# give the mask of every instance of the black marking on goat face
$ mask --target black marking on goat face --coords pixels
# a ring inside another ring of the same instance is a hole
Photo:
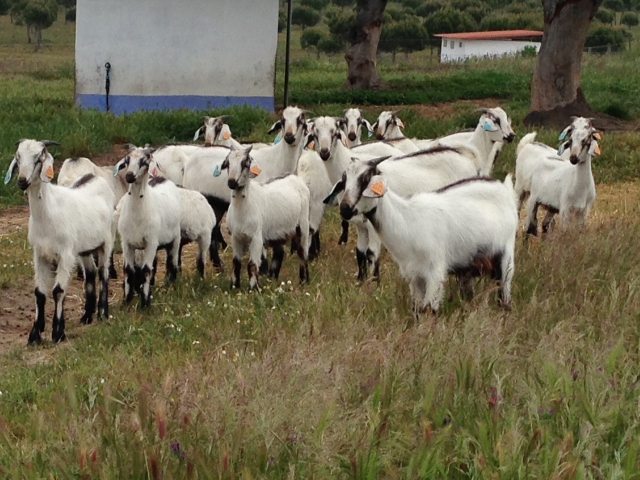
[[[435,193],[442,193],[447,191],[453,188],[463,185],[476,182],[500,182],[497,179],[489,177],[473,177],[471,178],[466,178],[445,186],[435,191]]]
[[[361,199],[363,193],[368,186],[372,177],[379,173],[377,167],[378,166],[372,166],[364,172],[357,178],[356,189],[352,198],[349,191],[345,189],[345,193],[340,206],[340,210],[342,217],[348,220],[354,215],[358,213],[355,208],[355,207]],[[342,181],[346,187],[346,172],[343,173]]]
[[[158,176],[151,178],[148,183],[150,185],[148,186],[154,187],[163,183],[167,181],[166,178],[159,176]]]
[[[87,184],[92,181],[95,177],[95,175],[91,173],[87,173],[78,179],[72,184],[71,188],[79,188]]]

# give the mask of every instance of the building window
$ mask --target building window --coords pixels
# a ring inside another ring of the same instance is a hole
[[[455,45],[455,41],[453,39],[451,42],[451,49],[454,49]]]
[[[462,42],[459,42],[459,47],[462,48]]]
[[[445,39],[444,41],[443,39],[443,44],[444,48],[446,48],[448,43],[449,42]]]

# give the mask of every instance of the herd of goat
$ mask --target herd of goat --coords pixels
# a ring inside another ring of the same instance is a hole
[[[142,308],[150,304],[158,250],[166,250],[166,281],[173,282],[180,268],[183,244],[197,242],[197,271],[203,276],[208,257],[215,267],[222,268],[218,250],[226,245],[220,226],[224,214],[233,252],[232,287],[240,287],[242,257],[248,252],[249,289],[257,289],[260,272],[278,278],[288,241],[298,256],[300,283],[309,281],[309,262],[320,253],[320,228],[326,207],[338,204],[343,221],[340,243],[347,242],[349,223],[357,229],[356,256],[360,281],[370,274],[378,278],[381,246],[385,246],[410,286],[415,318],[429,307],[436,313],[443,298],[446,275],[455,274],[462,298],[473,297],[472,278],[487,274],[500,283],[499,303],[509,310],[519,206],[527,194],[525,232],[536,235],[538,206],[547,208],[542,230],[551,228],[555,214],[560,213],[563,228],[571,224],[574,216],[582,224],[596,195],[591,168],[591,156],[599,154],[599,134],[588,119],[577,118],[560,134],[560,149],[535,142],[535,132],[524,136],[517,147],[515,186],[510,175],[502,182],[491,177],[492,168],[504,142],[513,142],[515,135],[507,115],[502,108],[482,109],[477,128],[428,141],[404,137],[398,112],[382,112],[372,126],[358,109],[347,109],[341,118],[327,116],[307,119],[305,110],[288,106],[269,132],[281,131],[273,144],[241,144],[233,139],[223,117],[206,117],[193,139],[204,136],[204,144],[167,145],[156,149],[130,146],[128,154],[113,167],[99,167],[86,157],[65,159],[55,185],[51,141],[20,140],[5,179],[5,184],[18,171],[18,186],[27,193],[30,210],[28,238],[34,253],[36,318],[27,343],[40,343],[45,326],[45,300],[51,293],[55,304],[51,339],[55,342],[65,339],[64,298],[76,265],[84,276],[85,302],[81,323],[91,323],[93,316],[108,317],[108,282],[118,276],[113,266],[113,250],[116,232],[120,235],[124,262],[124,300],[129,303],[138,292]],[[363,126],[377,138],[364,144],[360,140]],[[273,249],[270,265],[266,257],[267,247]],[[101,290],[96,296],[96,274]]]

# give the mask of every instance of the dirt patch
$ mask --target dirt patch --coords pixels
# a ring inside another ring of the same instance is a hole
[[[16,231],[27,227],[29,215],[28,205],[22,205],[13,207],[3,208],[0,215],[0,235],[16,232]]]
[[[114,145],[112,150],[108,152],[95,156],[91,159],[96,165],[101,166],[112,166],[127,155],[128,149],[123,145]]]

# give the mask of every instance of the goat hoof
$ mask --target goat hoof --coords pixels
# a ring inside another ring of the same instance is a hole
[[[33,345],[40,345],[42,342],[42,340],[39,328],[38,328],[34,326],[30,333],[27,344],[28,346]]]
[[[84,313],[81,318],[80,320],[80,324],[85,325],[91,324],[93,320],[92,317],[92,315],[85,313]]]
[[[53,343],[58,343],[62,342],[66,340],[66,335],[64,331],[62,331],[57,333],[55,332],[52,333],[52,339]]]
[[[112,279],[117,279],[118,277],[117,271],[113,268],[110,268],[109,271],[109,278]]]

